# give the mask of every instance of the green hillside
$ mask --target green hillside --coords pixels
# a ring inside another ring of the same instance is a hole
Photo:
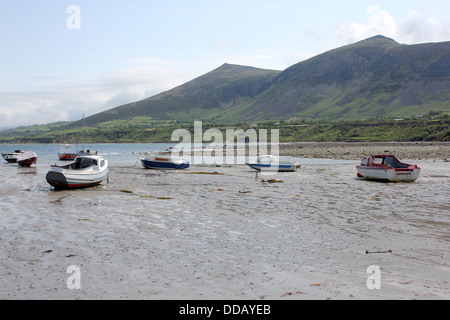
[[[280,142],[309,141],[348,141],[361,142],[384,141],[450,141],[450,117],[446,114],[442,114],[399,120],[386,119],[355,121],[310,121],[278,122],[268,121],[249,123],[241,122],[222,126],[215,122],[203,122],[202,126],[203,132],[211,128],[219,129],[224,135],[225,142],[226,129],[278,129]],[[138,117],[128,120],[118,120],[85,127],[82,137],[83,143],[146,143],[171,142],[172,133],[177,129],[185,129],[194,134],[194,122],[157,121],[144,117]],[[76,143],[79,129],[73,128],[62,128],[60,124],[28,127],[22,131],[13,130],[5,131],[0,137],[0,143],[22,144],[31,143]]]
[[[144,116],[159,120],[177,120],[181,121],[210,120],[226,123],[241,121],[284,120],[294,119],[313,120],[358,120],[382,117],[402,117],[438,111],[450,112],[450,42],[434,43],[415,45],[402,45],[391,39],[381,36],[377,36],[350,45],[335,49],[294,65],[283,71],[266,70],[249,67],[226,64],[202,76],[176,88],[152,97],[102,112],[87,119],[92,124],[138,116]]]
[[[183,121],[206,120],[213,118],[234,107],[250,100],[271,86],[273,77],[281,71],[267,70],[244,66],[225,64],[220,67],[183,85],[144,100],[117,107],[95,115],[86,119],[91,125],[108,121],[145,116],[157,120],[178,120]]]
[[[381,117],[402,117],[428,113],[434,111],[450,112],[450,42],[415,45],[401,45],[390,39],[378,36],[354,44],[333,50],[299,63],[287,69],[274,78],[274,84],[267,90],[251,101],[235,109],[229,119],[238,117],[242,119],[257,120],[270,118],[285,119],[306,119],[347,120],[367,119]]]

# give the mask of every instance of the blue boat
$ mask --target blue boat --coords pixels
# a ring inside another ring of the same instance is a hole
[[[144,157],[139,158],[143,167],[148,169],[171,170],[181,170],[189,168],[189,163],[187,160],[179,158],[173,158],[169,156],[166,156],[149,154]]]
[[[300,164],[294,161],[280,161],[275,157],[271,155],[265,155],[258,157],[256,162],[250,163],[245,163],[254,170],[261,171],[288,172],[294,172],[300,168]]]

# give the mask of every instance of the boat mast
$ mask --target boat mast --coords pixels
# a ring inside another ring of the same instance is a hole
[[[78,153],[78,148],[80,135],[82,127],[83,127],[84,119],[84,113],[81,121],[80,126],[80,127],[77,139],[77,149],[76,149]]]

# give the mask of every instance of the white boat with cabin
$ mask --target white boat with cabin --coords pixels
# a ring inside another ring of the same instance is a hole
[[[69,189],[90,187],[98,185],[107,179],[108,171],[108,161],[102,157],[97,155],[78,155],[73,163],[64,166],[52,165],[50,171],[47,173],[46,178],[47,182],[56,189]]]

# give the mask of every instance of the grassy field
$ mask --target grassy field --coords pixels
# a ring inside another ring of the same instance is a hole
[[[393,141],[450,141],[450,117],[446,114],[441,115],[430,115],[405,119],[383,119],[359,121],[338,121],[334,122],[316,121],[282,121],[278,122],[270,121],[255,123],[231,123],[225,124],[213,122],[202,122],[202,128],[203,132],[211,128],[221,129],[225,139],[226,129],[240,129],[247,130],[253,128],[258,132],[259,128],[269,130],[268,138],[270,139],[270,129],[278,129],[280,142],[309,141],[346,141],[350,142]],[[161,121],[146,117],[137,117],[124,120],[116,120],[93,126],[85,125],[81,131],[79,127],[71,126],[64,122],[47,125],[39,125],[0,132],[0,143],[20,144],[27,143],[76,143],[78,138],[85,143],[147,143],[172,142],[172,133],[177,129],[185,129],[193,135],[194,129],[194,122],[184,122],[172,120]]]

